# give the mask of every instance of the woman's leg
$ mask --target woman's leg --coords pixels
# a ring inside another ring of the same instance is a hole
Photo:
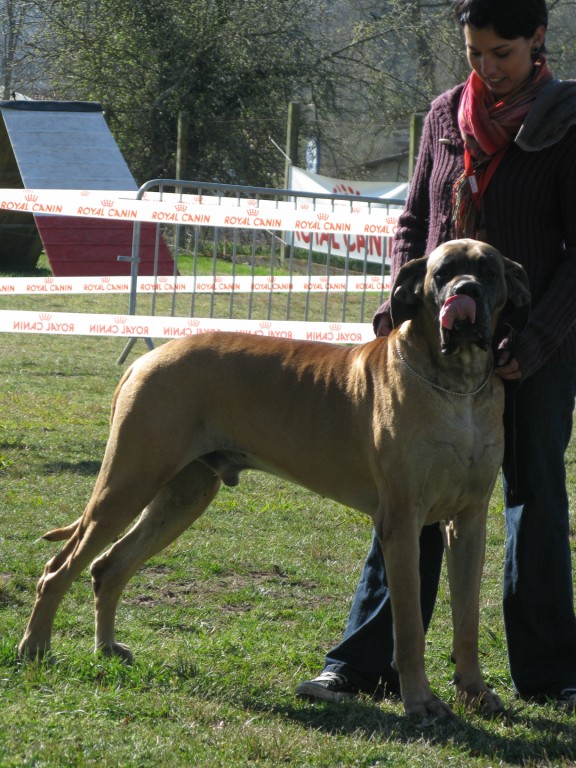
[[[394,648],[390,599],[381,547],[375,535],[353,601],[343,639],[325,658],[325,670],[342,674],[355,686],[368,692],[374,692],[379,685],[383,685],[387,693],[399,694],[399,678],[392,666]],[[443,554],[443,538],[438,524],[423,528],[420,540],[421,606],[424,626],[427,630],[431,619],[437,593]]]
[[[526,697],[557,694],[563,688],[576,687],[576,621],[574,613],[568,506],[564,457],[570,439],[576,391],[576,364],[547,365],[516,389],[508,392],[505,414],[506,449],[503,467],[507,532],[503,603],[510,667],[513,680],[519,695]]]

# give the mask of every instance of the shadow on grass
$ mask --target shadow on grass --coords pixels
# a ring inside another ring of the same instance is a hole
[[[81,461],[77,462],[51,462],[44,465],[45,469],[48,474],[60,474],[67,473],[85,476],[96,476],[100,470],[101,462],[97,461]]]
[[[299,724],[306,728],[335,736],[348,736],[367,740],[373,744],[381,741],[384,747],[389,742],[400,742],[408,745],[424,741],[432,746],[445,747],[468,753],[471,758],[485,757],[491,760],[498,758],[505,764],[515,765],[538,764],[538,761],[574,760],[576,756],[576,729],[573,724],[538,715],[513,710],[497,721],[487,720],[485,728],[477,715],[469,720],[459,716],[447,722],[426,724],[397,712],[361,700],[334,704],[279,704],[271,707],[268,711]],[[251,709],[266,709],[261,704],[251,702]],[[399,706],[399,702],[390,700],[390,704]]]
[[[235,693],[202,683],[195,685],[201,676],[193,663],[125,666],[120,660],[95,655],[71,661],[67,655],[51,654],[41,662],[32,662],[28,674],[37,671],[41,682],[43,669],[61,667],[60,673],[88,684],[108,685],[117,690],[121,688],[134,689],[137,696],[150,689],[165,690],[172,696],[175,676],[183,682],[193,683],[187,694],[212,703],[244,710],[247,715],[259,714],[265,719],[289,721],[305,730],[337,738],[347,737],[360,743],[364,741],[373,747],[381,744],[383,759],[391,745],[405,744],[407,749],[412,746],[425,745],[447,751],[438,753],[438,761],[451,754],[510,766],[572,764],[576,757],[576,729],[565,712],[554,717],[549,708],[516,704],[502,717],[495,720],[484,720],[477,714],[466,715],[459,709],[459,716],[449,721],[425,724],[402,713],[400,701],[391,699],[376,703],[367,697],[335,704],[306,702],[297,698],[274,702],[271,688],[255,686]],[[15,671],[22,668],[23,662],[17,658],[13,644],[6,638],[0,645],[0,668]]]

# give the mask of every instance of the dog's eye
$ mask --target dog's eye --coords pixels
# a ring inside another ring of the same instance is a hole
[[[435,270],[433,275],[435,282],[443,284],[447,283],[453,276],[453,269],[448,265],[441,265]]]
[[[479,276],[485,280],[495,280],[499,277],[499,272],[496,266],[493,261],[489,260],[480,261],[478,265],[478,272]]]

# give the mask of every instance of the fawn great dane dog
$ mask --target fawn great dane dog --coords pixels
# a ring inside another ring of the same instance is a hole
[[[172,341],[141,357],[124,373],[114,396],[109,440],[94,490],[82,516],[71,525],[45,534],[49,540],[69,539],[61,551],[48,562],[38,584],[36,602],[19,650],[22,656],[36,657],[48,652],[55,613],[72,580],[139,515],[133,527],[92,563],[97,649],[132,660],[130,649],[115,640],[115,613],[122,590],[139,566],[174,540],[204,512],[221,485],[237,485],[241,470],[252,469],[273,473],[370,515],[384,551],[394,622],[395,656],[405,712],[426,718],[447,718],[453,711],[432,692],[424,668],[424,634],[419,601],[419,535],[424,524],[443,522],[453,617],[453,651],[457,696],[491,714],[503,709],[499,698],[484,682],[478,662],[479,589],[483,564],[487,508],[503,454],[503,385],[493,372],[491,345],[497,323],[505,311],[528,309],[529,294],[524,270],[491,247],[471,239],[446,242],[427,257],[411,261],[400,270],[391,295],[391,311],[395,327],[390,335],[355,347],[218,332]]]

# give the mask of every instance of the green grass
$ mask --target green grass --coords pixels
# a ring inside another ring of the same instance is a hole
[[[486,572],[482,592],[481,655],[487,677],[504,699],[509,715],[493,722],[458,710],[459,718],[445,725],[424,726],[405,717],[398,701],[375,702],[366,697],[339,705],[311,704],[294,697],[295,685],[321,669],[324,654],[341,636],[350,602],[370,540],[370,521],[358,513],[267,476],[247,472],[237,489],[223,489],[207,514],[168,549],[151,560],[128,584],[118,613],[118,639],[129,644],[137,656],[133,667],[93,655],[92,587],[87,573],[78,579],[63,604],[55,626],[53,655],[46,663],[21,663],[14,652],[33,604],[35,585],[46,560],[61,546],[37,540],[49,528],[69,522],[80,513],[91,492],[107,436],[110,398],[122,370],[115,362],[125,342],[117,339],[3,334],[0,345],[0,766],[181,766],[233,768],[243,766],[406,766],[576,766],[576,718],[549,706],[515,702],[507,666],[500,606],[504,531],[499,490],[495,494],[490,514]],[[448,591],[444,580],[427,645],[427,666],[434,689],[452,701]],[[125,307],[126,296],[99,300],[93,297],[54,298],[64,311],[104,311],[98,300]],[[574,446],[569,453],[570,494],[575,498]],[[14,297],[11,306],[22,306],[36,298]]]

